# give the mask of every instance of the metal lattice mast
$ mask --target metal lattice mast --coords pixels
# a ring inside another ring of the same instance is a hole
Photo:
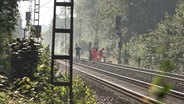
[[[33,10],[34,14],[33,22],[32,31],[36,37],[36,38],[40,38],[41,36],[41,26],[39,25],[40,11],[40,0],[35,0],[34,3],[34,12]]]
[[[54,0],[54,4],[53,29],[52,38],[51,63],[51,83],[56,86],[64,86],[69,88],[69,92],[70,104],[73,104],[73,98],[72,85],[73,69],[72,71],[73,65],[73,26],[73,10],[74,0]],[[66,68],[67,67],[60,67],[59,72],[56,68],[55,70],[55,65],[57,62],[58,61],[62,61],[67,62],[67,65],[69,65],[69,69],[65,70],[62,70]],[[57,75],[59,73],[65,76],[67,73],[67,78],[69,79],[61,79],[63,78]],[[59,48],[63,48],[63,50],[68,50],[67,54],[66,52],[57,51],[58,46]],[[64,44],[68,44],[61,47],[61,44],[58,45],[59,41],[60,43],[61,41],[65,41]],[[65,9],[66,13],[61,13],[61,15],[59,15],[56,13],[63,11],[61,10]],[[67,71],[69,72],[62,73],[62,71]],[[69,19],[68,20],[65,18],[69,17]],[[65,37],[64,39],[60,37]],[[69,14],[69,16],[67,15],[65,14]],[[62,21],[59,20],[62,19]],[[61,22],[64,21],[66,22]],[[68,27],[67,25],[68,23]],[[62,15],[63,14],[65,15]],[[62,26],[63,25],[65,26]],[[70,38],[67,38],[68,37]]]
[[[39,25],[39,21],[40,13],[40,0],[35,0],[34,9],[34,16],[33,25]]]

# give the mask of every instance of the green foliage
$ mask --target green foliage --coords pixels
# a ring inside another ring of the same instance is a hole
[[[50,65],[50,59],[49,61],[50,55],[49,49],[48,47],[44,49],[41,57],[39,63],[37,70],[34,73],[34,77],[35,78],[31,79],[28,77],[26,77],[20,78],[11,83],[9,83],[9,85],[4,88],[2,88],[2,90],[0,94],[0,102],[2,102],[2,104],[20,104],[24,103],[35,104],[52,104],[50,103],[59,104],[64,104],[69,103],[69,96],[68,94],[69,88],[67,87],[53,86],[55,85],[50,84],[50,70],[51,72]],[[73,79],[73,86],[74,100],[75,104],[95,104],[96,100],[96,99],[93,92],[88,88],[90,87],[85,86],[81,79],[78,77],[77,77]],[[0,84],[3,82],[2,77],[0,82]]]
[[[94,95],[94,92],[92,90],[91,91],[89,87],[85,85],[83,81],[78,77],[76,77],[73,82],[74,83],[73,86],[74,100],[75,104],[97,104],[96,101],[96,99]]]
[[[0,75],[0,88],[5,87],[5,85],[4,87],[6,80],[7,82],[7,77],[6,77],[2,75]]]
[[[102,47],[106,47],[110,48],[117,56],[117,51],[118,47],[117,46],[119,38],[118,37],[116,32],[117,32],[115,28],[116,26],[115,19],[116,21],[116,16],[121,16],[121,26],[120,24],[121,31],[123,35],[128,35],[127,33],[127,29],[126,24],[128,20],[127,15],[128,6],[126,1],[122,0],[111,0],[101,1],[103,0],[97,2],[97,10],[99,22],[97,23],[99,24],[98,29],[99,47],[104,48]]]
[[[16,3],[20,0],[1,0],[0,3],[0,22],[1,20],[0,25],[0,34],[5,33],[7,35],[11,35],[11,34],[15,28],[15,26],[17,23],[17,17],[19,12],[18,9],[18,3]]]
[[[170,82],[166,81],[166,79],[160,76],[158,76],[154,78],[152,82],[152,85],[150,86],[149,93],[152,95],[158,100],[162,102],[164,102],[164,100],[166,96],[170,91],[172,88],[172,84]],[[167,72],[174,67],[172,62],[170,60],[166,59],[165,59],[161,65],[161,69],[163,72]],[[160,86],[161,86],[161,88],[157,87]]]
[[[36,69],[38,63],[39,55],[41,47],[41,44],[40,44],[36,42],[32,39],[22,39],[24,40],[16,39],[18,40],[13,40],[13,42],[11,44],[11,60],[12,74],[12,78],[19,78],[27,76],[31,78],[34,76],[32,75]],[[36,44],[38,45],[35,45]]]
[[[140,34],[147,33],[150,31],[148,30],[152,30],[156,28],[156,26],[160,21],[165,19],[165,15],[167,14],[172,15],[174,14],[174,10],[176,6],[176,5],[179,0],[170,0],[169,2],[165,2],[165,0],[128,0],[129,9],[128,12],[128,29],[130,32],[131,33],[136,33]]]
[[[166,72],[168,72],[174,69],[175,65],[173,64],[174,63],[169,60],[169,59],[165,59],[165,61],[164,59],[161,65],[161,71]]]
[[[74,38],[74,42],[76,42],[76,43],[80,41],[80,40],[89,41],[87,42],[94,41],[95,35],[96,35],[97,27],[98,27],[97,24],[97,13],[96,8],[97,0],[77,0],[79,1],[75,1],[75,6],[76,16],[74,23],[75,21],[74,26],[74,34],[75,32]]]
[[[8,44],[6,43],[9,41],[10,37],[5,35],[6,34],[0,34],[0,55],[1,53],[0,58],[0,65],[2,65],[6,64],[6,63],[8,59],[7,55],[9,48]]]
[[[81,33],[81,41],[82,40],[89,42],[92,42],[92,46],[102,48],[107,47],[114,51],[117,43],[116,39],[115,22],[115,17],[118,15],[122,16],[122,20],[123,22],[127,21],[126,16],[126,6],[124,1],[120,0],[111,1],[109,0],[104,1],[96,0],[91,1],[87,0],[78,0],[80,1],[76,1],[75,9],[77,13],[77,17],[75,19],[75,36],[78,36],[78,38],[73,39],[75,40],[79,40],[80,34]],[[123,27],[122,31],[126,31],[127,30]],[[80,33],[80,24],[81,26],[81,31]],[[94,46],[93,44],[94,42]]]
[[[135,35],[140,35],[140,33],[148,33],[149,31],[150,30],[155,29],[157,25],[160,21],[165,19],[166,14],[170,15],[174,15],[174,10],[176,6],[178,0],[171,0],[170,2],[166,2],[163,0],[104,0],[106,1],[98,0],[89,1],[87,0],[78,0],[80,1],[76,1],[75,9],[77,15],[75,19],[76,19],[75,34],[76,38],[73,40],[80,40],[77,38],[82,37],[81,39],[93,42],[98,43],[99,47],[107,47],[112,49],[116,56],[117,55],[117,51],[118,37],[116,33],[115,26],[115,20],[116,16],[120,16],[122,17],[121,22],[121,29],[123,36],[123,42],[126,44],[130,39],[132,37]],[[138,59],[135,58],[140,56],[136,56],[132,59],[136,60]],[[146,56],[150,58],[150,54]],[[151,67],[151,64],[146,66]],[[149,50],[154,50],[154,47],[151,49]],[[142,44],[140,47],[144,47]],[[123,46],[123,50],[127,50],[124,48]],[[81,24],[81,29],[80,27]],[[79,31],[81,30],[82,32]]]
[[[141,36],[134,36],[134,38],[133,36],[128,44],[130,48],[131,47],[130,49],[129,47],[129,53],[131,56],[130,65],[137,66],[138,66],[138,58],[141,58],[141,64],[140,62],[141,66],[145,66],[144,60],[147,60],[142,57],[143,56],[145,55],[145,49],[144,51],[145,47],[145,45],[142,41],[141,42],[142,38]]]
[[[141,36],[134,37],[131,39],[131,43],[133,48],[130,49],[132,53],[131,53],[132,57],[134,57],[141,56],[143,60],[142,61],[142,67],[150,68],[155,69],[160,69],[160,63],[162,63],[162,60],[166,58],[170,59],[175,67],[169,70],[170,71],[174,70],[178,70],[178,72],[182,71],[184,66],[183,54],[184,50],[183,51],[184,48],[182,44],[184,44],[183,41],[184,38],[183,33],[184,25],[183,27],[184,20],[183,22],[183,17],[184,3],[182,0],[181,2],[179,2],[175,11],[175,14],[172,16],[166,15],[166,19],[162,21],[158,24],[156,29],[147,34],[139,35]],[[137,51],[134,54],[133,52]]]
[[[17,24],[17,19],[21,17],[19,17],[20,15],[19,16],[18,5],[18,1],[21,1],[19,0],[1,0],[0,3],[0,22],[1,20],[0,25],[0,55],[1,53],[0,60],[0,65],[2,64],[6,66],[7,68],[8,64],[7,66],[9,60],[8,53],[9,55],[8,51],[9,51],[8,41],[10,41],[12,37],[12,33],[14,32],[15,28],[15,27]],[[27,0],[22,0],[25,1]]]

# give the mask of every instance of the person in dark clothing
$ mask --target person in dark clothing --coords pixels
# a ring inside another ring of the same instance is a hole
[[[80,60],[80,49],[82,49],[78,46],[75,48],[76,52],[76,60]]]
[[[89,50],[89,60],[92,61],[92,57],[93,57],[92,53],[93,47],[90,49]]]
[[[140,67],[141,63],[141,57],[138,57],[137,62],[138,60],[138,67]]]

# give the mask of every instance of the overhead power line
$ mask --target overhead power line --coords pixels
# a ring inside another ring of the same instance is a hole
[[[53,0],[50,0],[40,6],[39,8],[40,8],[51,2]],[[36,11],[38,8],[35,8]]]

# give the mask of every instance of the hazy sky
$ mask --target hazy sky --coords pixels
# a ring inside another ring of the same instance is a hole
[[[50,24],[53,17],[53,4],[54,0],[40,0],[40,16],[39,20],[40,18],[40,23],[38,24],[43,25],[48,25]],[[19,8],[21,15],[21,16],[23,20],[23,28],[25,25],[26,21],[25,17],[26,18],[25,16],[26,12],[30,11],[30,4],[32,4],[28,1],[21,1],[19,4]],[[34,9],[34,1],[36,0],[33,0],[32,7],[32,12]],[[31,13],[33,14],[33,12]],[[33,15],[32,16],[33,19]]]

